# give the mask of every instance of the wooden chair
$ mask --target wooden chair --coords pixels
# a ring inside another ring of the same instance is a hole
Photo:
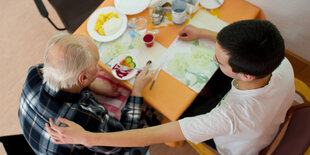
[[[292,106],[289,110],[287,114],[285,122],[280,126],[280,129],[277,135],[270,145],[269,145],[258,154],[263,155],[280,155],[284,154],[291,155],[300,154],[304,154],[310,146],[310,103],[303,103],[305,104],[301,104],[294,106]]]
[[[297,154],[303,154],[306,152],[310,152],[310,93],[310,88],[303,82],[295,77],[295,83],[296,93],[300,95],[304,100],[304,104],[297,103],[293,103],[291,108],[288,110],[285,121],[281,125],[279,131],[277,135],[270,145],[260,151],[259,155],[266,155]],[[220,153],[203,143],[195,144],[188,141],[188,142],[199,154],[204,155],[215,155]]]
[[[35,3],[42,17],[47,18],[49,22],[53,25],[54,28],[61,31],[66,30],[70,33],[72,33],[81,25],[83,21],[85,21],[90,14],[104,1],[102,0],[48,0],[49,2],[53,7],[56,11],[62,22],[65,27],[64,28],[60,28],[54,24],[54,23],[49,17],[48,11],[46,9],[42,1],[43,0],[34,0]]]

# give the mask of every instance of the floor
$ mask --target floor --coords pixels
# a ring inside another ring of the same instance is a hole
[[[60,32],[54,29],[47,20],[41,17],[34,3],[32,0],[22,1],[0,0],[0,33],[2,37],[0,37],[0,50],[2,48],[0,60],[0,71],[1,75],[0,86],[1,101],[0,116],[0,136],[16,134],[22,133],[21,132],[17,115],[19,101],[19,97],[29,66],[41,63],[42,64],[45,46],[50,37]],[[151,155],[162,154],[178,154],[180,155],[197,154],[187,143],[183,147],[171,148],[161,144],[151,146]],[[295,59],[295,56],[288,55],[295,69],[295,75],[299,78],[304,81],[310,86],[310,63],[301,59]],[[56,14],[51,7],[47,4],[47,0],[42,1],[45,3],[50,14],[50,18],[54,20],[58,25],[62,25]],[[0,155],[5,154],[3,147],[0,143]]]

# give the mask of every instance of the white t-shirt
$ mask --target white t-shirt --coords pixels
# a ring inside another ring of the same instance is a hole
[[[279,67],[274,71],[268,84],[262,88],[247,90],[240,90],[235,88],[232,81],[232,88],[222,100],[218,106],[209,113],[193,117],[190,117],[179,120],[180,127],[186,139],[192,142],[197,143],[213,138],[220,154],[232,154],[236,155],[251,154],[249,155],[256,154],[273,140],[278,130],[279,126],[284,120],[287,111],[291,105],[294,99],[295,90],[294,81],[294,75],[292,67],[288,60],[285,58]]]

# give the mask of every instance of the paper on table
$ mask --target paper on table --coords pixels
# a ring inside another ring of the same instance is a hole
[[[190,24],[195,26],[199,28],[209,29],[210,30],[215,32],[219,32],[222,28],[228,25],[229,24],[225,22],[215,16],[213,16],[209,13],[204,10],[200,10],[197,13],[189,23]]]
[[[147,48],[144,43],[141,36],[137,34],[131,35],[130,30],[129,28],[121,37],[113,41],[109,42],[102,43],[98,43],[99,52],[100,56],[100,61],[101,61],[106,65],[111,68],[111,61],[120,55],[125,54],[127,54],[134,55],[137,63],[138,64],[137,68],[142,68],[145,66],[146,62],[150,60],[152,61],[152,65],[151,69],[156,69],[159,65],[160,58],[166,50],[166,48],[157,42],[155,40],[154,46],[150,48]],[[134,78],[131,79],[127,81],[131,84],[135,83],[134,82]]]
[[[196,92],[199,93],[204,86],[207,82],[212,76],[218,68],[218,64],[213,61],[213,57],[215,53],[214,47],[214,43],[209,40],[205,39],[201,39],[194,41],[183,41],[176,39],[168,49],[167,52],[167,61],[164,66],[163,69],[168,73],[181,82],[192,89]]]
[[[168,59],[163,68],[163,69],[175,78],[198,93],[199,93],[204,86],[212,76],[218,68],[218,64],[213,61],[213,57],[215,53],[215,43],[207,39],[201,39],[194,41],[183,41],[176,39],[170,46],[167,51],[164,57]],[[217,32],[228,24],[204,11],[199,11],[191,21],[190,24],[195,26],[201,28],[209,29]]]

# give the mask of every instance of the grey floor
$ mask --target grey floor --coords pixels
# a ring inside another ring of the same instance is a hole
[[[22,133],[21,131],[17,115],[20,92],[29,66],[37,64],[42,62],[44,53],[45,46],[50,37],[58,33],[49,23],[47,20],[41,17],[35,5],[33,0],[0,0],[0,47],[1,51],[0,62],[0,71],[1,75],[0,86],[0,106],[1,104],[0,113],[0,136]],[[163,144],[151,145],[151,155],[162,154],[175,154],[182,155],[197,154],[187,143],[181,147],[172,148],[168,147]],[[56,14],[48,4],[47,0],[42,0],[46,5],[52,19],[61,26],[61,23]],[[0,144],[0,155],[5,154],[2,144]]]

